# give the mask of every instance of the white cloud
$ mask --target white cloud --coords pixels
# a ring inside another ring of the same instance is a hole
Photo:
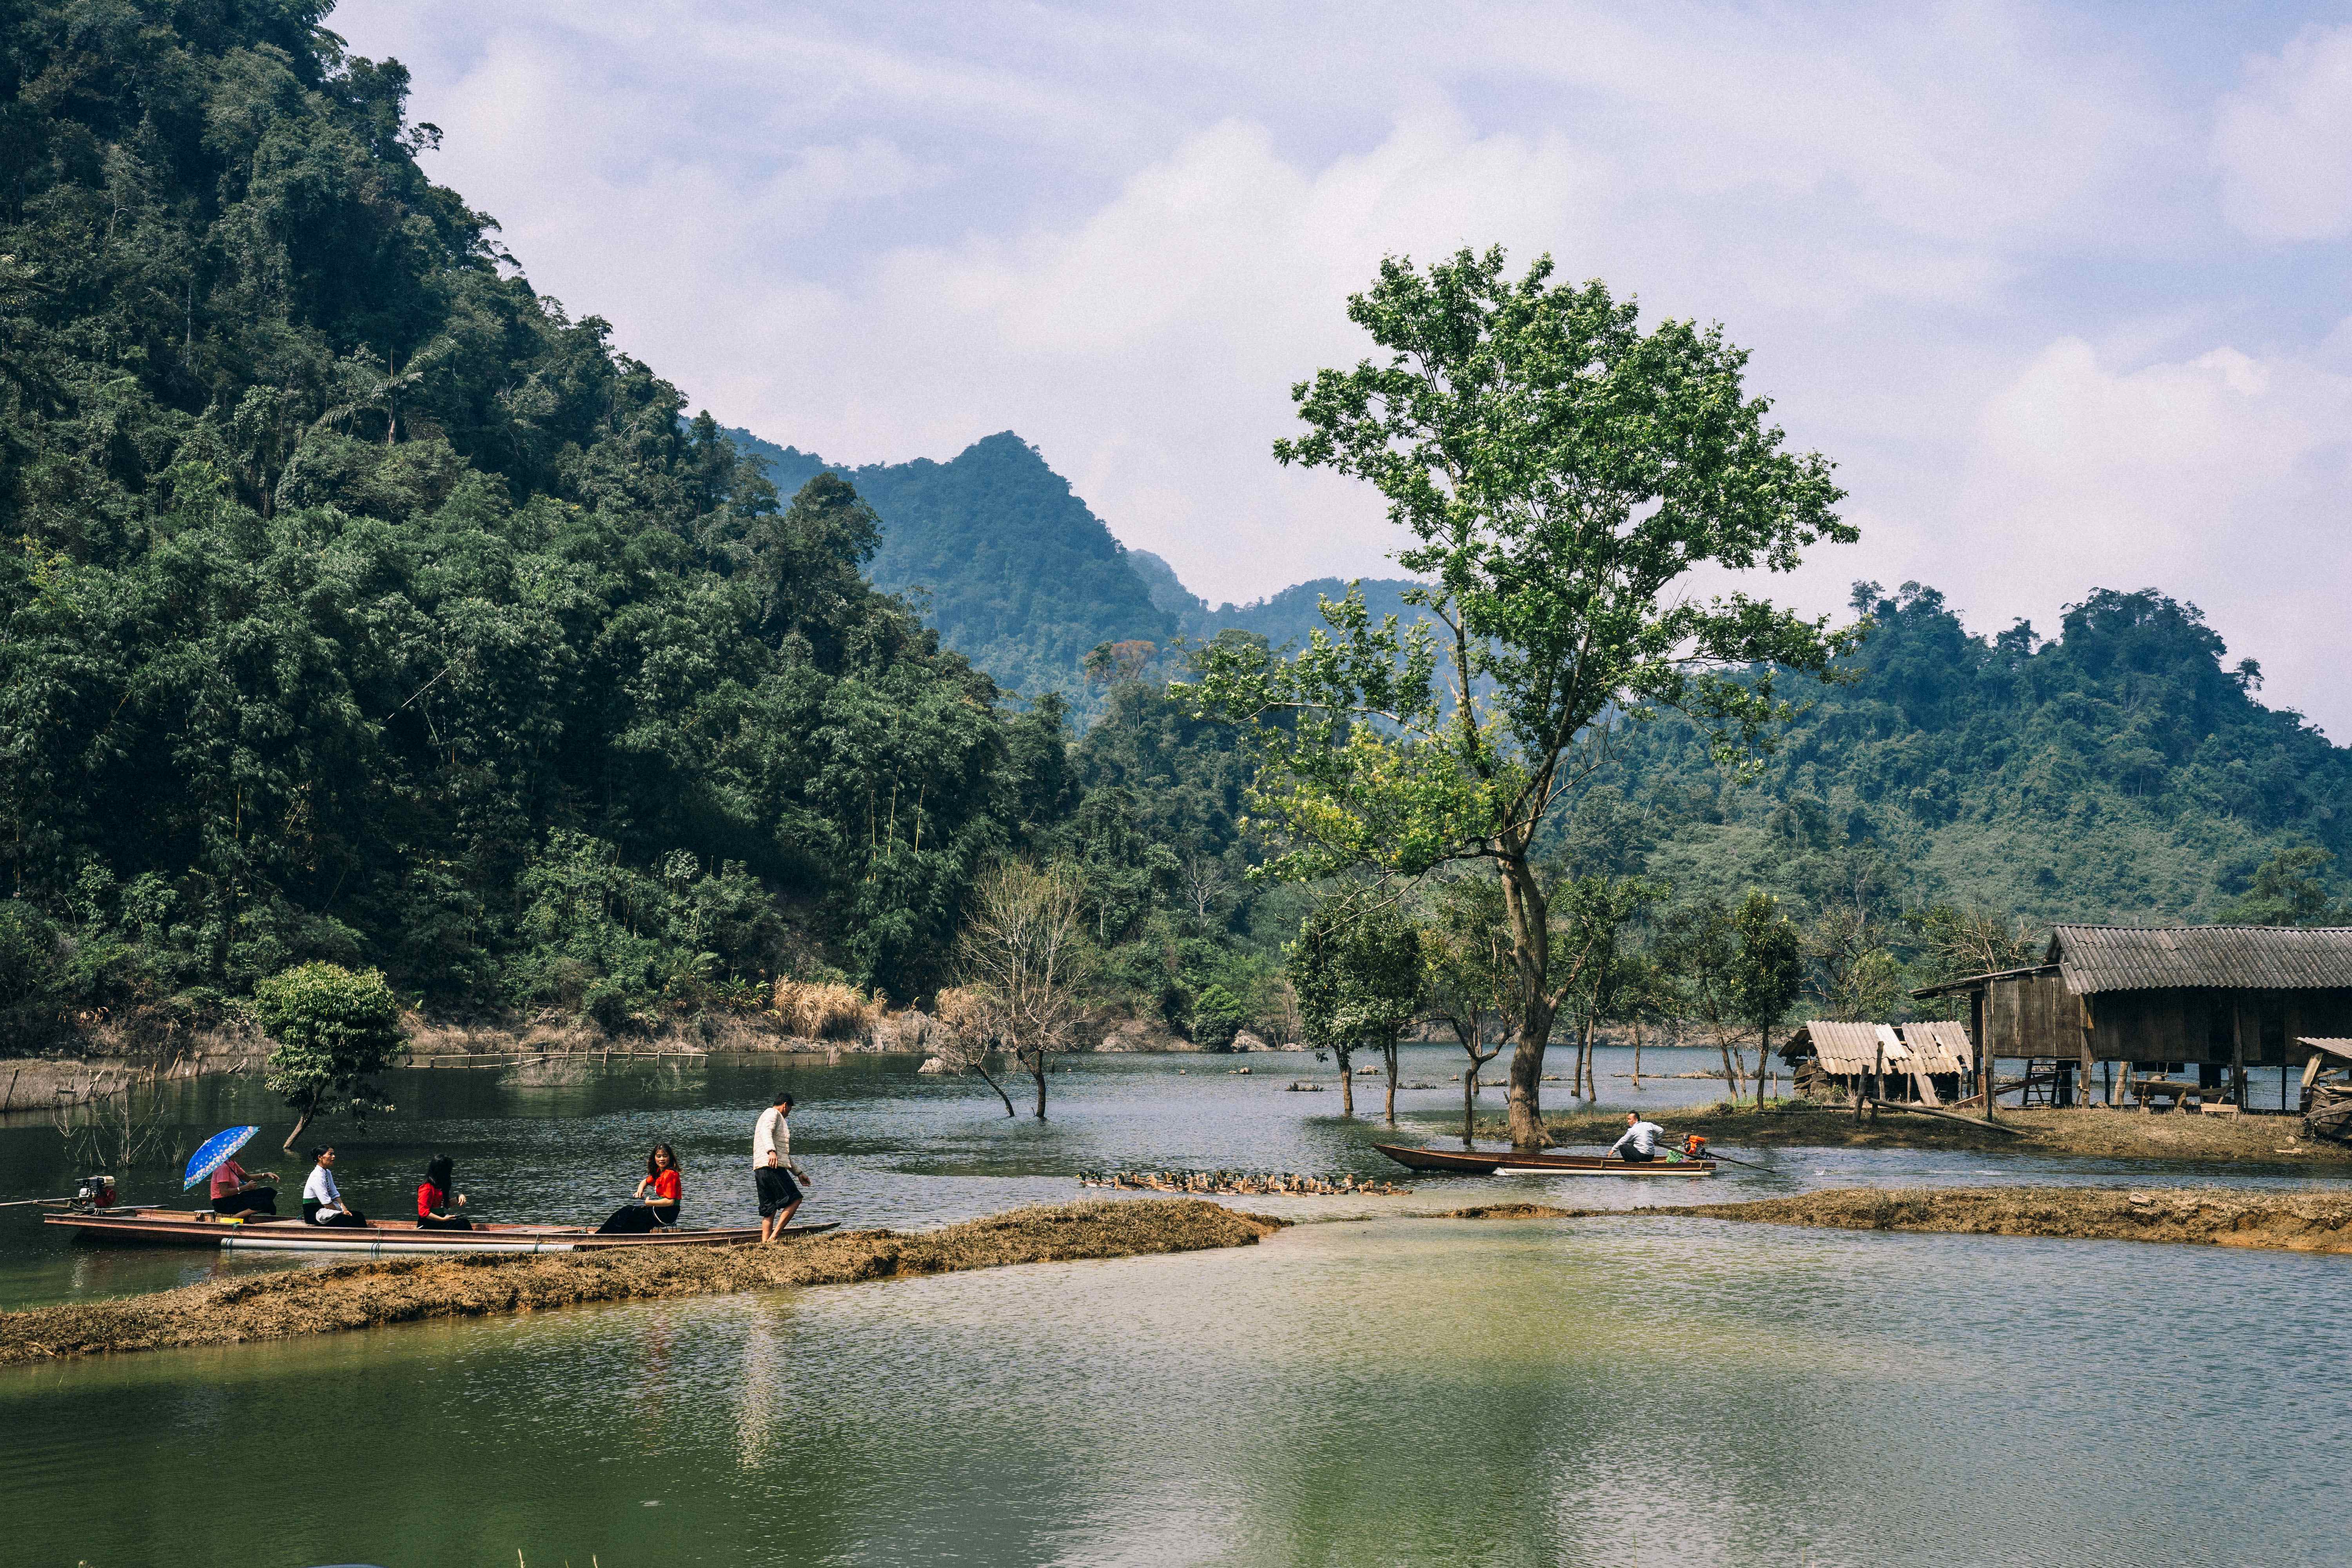
[[[2341,525],[2352,456],[2352,378],[2300,358],[2255,355],[2223,346],[2189,359],[2121,369],[2104,363],[2088,343],[2069,338],[2051,344],[1985,407],[1963,500],[1968,532],[1954,539],[1954,552],[1989,553],[2004,565],[1997,574],[1979,574],[1977,593],[1982,607],[2025,615],[2047,601],[2049,583],[2129,589],[2153,585],[2199,603],[2238,655],[2257,658],[2273,680],[2273,700],[2305,700],[2332,689],[2341,659],[2342,593],[2352,578],[2352,532]]]
[[[2213,132],[2212,153],[2222,174],[2225,212],[2235,226],[2250,237],[2270,240],[2309,240],[2338,237],[2352,229],[2352,27],[2305,31],[2277,55],[2250,60],[2243,89],[2222,101]]]
[[[654,0],[625,11],[540,1],[362,0],[334,17],[358,50],[401,55],[417,73],[416,111],[449,133],[433,171],[498,216],[536,285],[615,324],[618,339],[728,421],[848,462],[940,457],[1008,426],[1034,442],[1125,541],[1163,554],[1207,597],[1249,598],[1311,575],[1382,571],[1391,531],[1368,490],[1272,463],[1294,380],[1368,351],[1341,311],[1385,253],[1500,243],[1639,295],[1647,312],[1723,321],[1795,445],[1837,458],[1865,540],[1775,585],[1802,605],[1836,608],[1853,577],[1932,582],[1979,623],[2053,612],[2094,587],[2154,584],[2205,605],[2224,633],[2279,674],[2270,691],[2352,729],[2352,702],[2320,668],[2344,642],[2333,622],[2275,613],[2272,573],[2282,559],[2337,566],[2335,351],[2311,340],[2352,311],[2341,288],[2315,311],[2251,265],[2233,222],[2267,236],[2352,226],[2343,34],[2252,39],[2255,61],[2216,117],[2213,85],[2185,86],[2139,49],[2147,33],[2004,0],[1900,10],[1486,4],[1454,7],[973,5],[773,8],[746,0]]]

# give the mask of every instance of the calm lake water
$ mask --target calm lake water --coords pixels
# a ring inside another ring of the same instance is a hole
[[[2351,1354],[2347,1260],[2100,1243],[1820,1233],[1635,1216],[1524,1225],[1393,1218],[1296,1227],[1255,1248],[562,1313],[0,1372],[6,1564],[499,1564],[904,1563],[2342,1563],[2352,1418],[2326,1376]],[[795,1142],[822,1181],[809,1216],[912,1226],[1076,1194],[1076,1168],[1189,1164],[1389,1173],[1368,1145],[1381,1129],[1336,1120],[1336,1096],[1285,1093],[1311,1060],[1259,1057],[1242,1079],[1232,1058],[1087,1059],[1057,1079],[1054,1122],[1007,1122],[984,1088],[917,1078],[903,1059],[612,1068],[562,1085],[460,1072],[402,1074],[399,1115],[339,1138],[354,1201],[392,1213],[430,1152],[450,1152],[478,1205],[504,1216],[589,1218],[618,1202],[653,1137],[679,1145],[694,1219],[745,1215],[749,1119],[780,1075],[802,1096]],[[1809,1149],[1756,1155],[1777,1167],[1708,1183],[1708,1197],[1865,1181],[2158,1180],[2157,1170]],[[60,1247],[18,1211],[0,1211],[0,1298],[10,1304],[173,1283],[243,1264]],[[1246,1201],[1303,1217],[1406,1215],[1503,1194],[1633,1205],[1685,1190],[1544,1179],[1423,1183],[1404,1199]],[[55,1190],[56,1133],[0,1127],[0,1197]],[[1411,1052],[1407,1108],[1432,1135],[1458,1099],[1449,1051]],[[213,1081],[188,1089],[191,1133],[270,1113],[249,1086]],[[1713,1097],[1713,1084],[1669,1079],[1638,1097],[1646,1109]]]

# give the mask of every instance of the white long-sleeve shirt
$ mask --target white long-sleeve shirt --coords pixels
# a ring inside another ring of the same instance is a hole
[[[1662,1127],[1645,1121],[1636,1121],[1611,1148],[1609,1152],[1614,1152],[1630,1142],[1635,1152],[1647,1155],[1654,1153],[1658,1141],[1666,1135]]]
[[[320,1203],[321,1213],[341,1212],[342,1208],[339,1188],[331,1172],[324,1164],[314,1164],[305,1184],[302,1194],[303,1201]]]
[[[781,1166],[791,1169],[790,1133],[786,1114],[781,1107],[772,1106],[760,1116],[756,1124],[752,1142],[752,1159],[755,1168],[763,1167],[768,1163],[768,1156],[772,1152]]]

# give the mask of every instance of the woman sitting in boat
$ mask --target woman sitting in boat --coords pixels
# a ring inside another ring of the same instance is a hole
[[[249,1173],[233,1159],[225,1160],[212,1173],[209,1190],[212,1208],[218,1215],[245,1217],[262,1216],[276,1217],[276,1187],[263,1184],[276,1182],[277,1173]]]
[[[1627,1131],[1603,1155],[1604,1159],[1613,1154],[1627,1163],[1649,1163],[1654,1159],[1659,1141],[1666,1136],[1664,1128],[1643,1120],[1636,1113],[1627,1112]]]
[[[624,1235],[645,1234],[675,1226],[680,1212],[682,1192],[680,1173],[672,1147],[665,1142],[656,1145],[646,1160],[646,1175],[638,1184],[634,1196],[638,1200],[619,1209],[599,1227],[599,1235]]]
[[[314,1165],[303,1188],[301,1209],[304,1223],[322,1226],[353,1228],[364,1226],[364,1216],[343,1203],[332,1172],[337,1158],[333,1145],[321,1145],[310,1152]]]
[[[417,1189],[417,1229],[468,1230],[473,1228],[469,1220],[457,1211],[467,1204],[466,1195],[452,1191],[453,1162],[446,1155],[436,1155],[428,1163],[424,1183]]]

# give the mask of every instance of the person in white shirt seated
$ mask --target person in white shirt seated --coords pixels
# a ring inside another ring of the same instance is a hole
[[[364,1217],[344,1203],[332,1173],[337,1154],[332,1145],[323,1145],[310,1151],[313,1164],[303,1189],[301,1206],[303,1222],[314,1226],[357,1228],[365,1226]]]
[[[1650,1163],[1655,1158],[1658,1142],[1666,1136],[1664,1129],[1655,1124],[1640,1119],[1636,1113],[1627,1112],[1627,1131],[1603,1155],[1604,1159],[1612,1154],[1619,1155],[1625,1163]]]

